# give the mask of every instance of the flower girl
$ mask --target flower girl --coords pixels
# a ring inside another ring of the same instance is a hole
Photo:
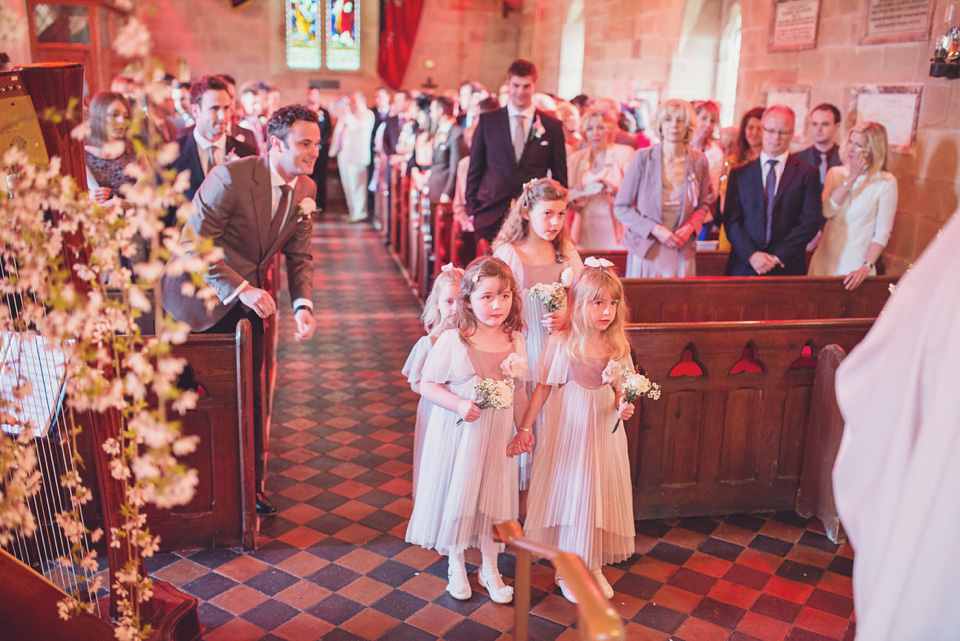
[[[517,461],[505,455],[514,427],[514,402],[522,412],[524,392],[515,382],[529,377],[522,334],[521,305],[513,276],[503,260],[482,256],[468,265],[458,291],[452,329],[442,332],[423,365],[420,392],[433,406],[424,431],[422,460],[430,464],[420,465],[417,493],[405,540],[448,556],[448,590],[455,599],[468,600],[472,594],[465,567],[464,549],[479,546],[483,558],[478,578],[496,603],[510,603],[514,590],[503,583],[496,563],[502,546],[492,540],[493,524],[518,517]]]
[[[543,425],[533,466],[525,529],[528,538],[578,555],[594,575],[607,599],[615,593],[601,572],[601,565],[619,562],[633,556],[635,533],[631,484],[625,429],[614,429],[633,414],[634,406],[623,398],[622,379],[634,370],[624,329],[626,313],[623,286],[606,261],[590,257],[571,287],[571,318],[568,327],[549,336],[534,373],[536,385],[516,435],[507,451],[511,456],[530,450],[536,440],[531,430],[535,416],[546,403]],[[557,582],[566,598],[575,602],[573,594],[558,575]]]
[[[512,270],[521,291],[526,329],[525,336],[528,363],[536,364],[548,333],[563,326],[565,309],[552,309],[541,299],[530,295],[535,285],[560,283],[563,275],[564,286],[569,286],[573,275],[583,267],[579,253],[570,239],[565,221],[565,212],[567,205],[567,191],[559,182],[546,178],[529,181],[510,210],[494,243],[494,256],[501,258]],[[530,453],[519,456],[521,491],[528,488],[530,476]],[[540,421],[536,419],[533,426],[535,435],[539,433]],[[527,385],[527,392],[532,391],[532,385]]]
[[[421,372],[427,356],[454,310],[457,294],[463,274],[463,269],[455,268],[451,263],[441,267],[441,273],[436,279],[425,303],[421,319],[427,332],[413,347],[402,370],[414,392],[420,393]],[[414,434],[413,461],[413,481],[412,496],[416,496],[417,478],[422,448],[423,431],[431,406],[428,400],[421,397],[417,410]]]

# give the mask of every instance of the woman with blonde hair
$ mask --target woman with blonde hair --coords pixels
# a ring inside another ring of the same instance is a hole
[[[574,214],[570,227],[572,240],[580,247],[595,250],[619,249],[624,228],[613,214],[613,201],[618,191],[627,166],[635,150],[627,145],[613,144],[617,125],[608,110],[590,107],[580,121],[587,147],[568,157],[568,183],[571,189],[569,196],[570,204],[567,210]]]
[[[845,275],[844,284],[847,290],[857,289],[867,276],[876,275],[876,263],[890,237],[898,199],[897,179],[887,171],[887,133],[882,124],[866,121],[857,124],[849,130],[843,149],[845,164],[828,169],[823,192],[823,213],[827,220],[820,243],[811,261],[808,275]]]
[[[614,214],[626,228],[622,244],[628,250],[626,278],[689,277],[696,275],[695,260],[696,238],[702,228],[705,217],[711,212],[715,199],[709,176],[709,168],[706,156],[688,145],[696,125],[696,117],[690,104],[684,100],[672,99],[664,102],[657,110],[654,131],[663,142],[636,152],[629,163],[614,204]]]

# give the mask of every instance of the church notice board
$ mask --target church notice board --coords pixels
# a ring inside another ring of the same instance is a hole
[[[851,108],[857,122],[864,121],[873,121],[881,124],[887,129],[888,143],[890,150],[905,154],[912,153],[915,143],[922,87],[921,85],[900,85],[896,86],[860,86],[852,89]]]
[[[820,9],[820,0],[774,0],[768,48],[770,52],[783,51],[792,51],[816,48],[818,20]]]
[[[772,88],[765,89],[765,108],[774,105],[782,105],[791,108],[795,115],[794,138],[800,138],[804,132],[809,109],[809,100],[810,86],[793,86],[792,87]]]
[[[935,5],[934,0],[868,0],[862,3],[861,22],[862,20],[860,44],[878,44],[905,41],[923,40],[928,38]]]

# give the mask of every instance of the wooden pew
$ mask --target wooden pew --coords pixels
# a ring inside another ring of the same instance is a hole
[[[875,318],[889,298],[889,286],[897,281],[895,277],[879,276],[866,279],[860,287],[852,291],[845,291],[841,277],[772,276],[768,277],[720,277],[688,279],[624,279],[625,296],[631,322],[642,323],[705,321],[772,320],[849,318]]]
[[[696,260],[697,276],[723,276],[730,251],[724,250],[698,250],[696,254]],[[601,250],[581,249],[580,253],[582,257],[595,256],[599,258],[604,258],[614,263],[617,274],[623,277],[626,272],[626,250]],[[808,265],[812,256],[812,252],[807,252],[807,259]]]
[[[635,362],[663,389],[660,400],[642,400],[634,417],[625,423],[633,483],[635,518],[642,519],[794,509],[803,474],[822,475],[822,466],[804,469],[804,453],[817,356],[826,345],[835,343],[847,352],[863,338],[874,319],[833,319],[792,321],[646,324],[628,326],[627,332]]]

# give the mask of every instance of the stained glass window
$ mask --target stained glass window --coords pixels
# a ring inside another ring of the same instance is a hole
[[[295,69],[319,69],[321,65],[321,47],[320,32],[318,28],[320,6],[318,4],[327,0],[287,0],[286,11],[286,37],[287,67]]]
[[[328,8],[327,18],[328,32],[326,47],[326,67],[331,70],[356,70],[360,68],[360,13],[359,0],[326,0]]]

